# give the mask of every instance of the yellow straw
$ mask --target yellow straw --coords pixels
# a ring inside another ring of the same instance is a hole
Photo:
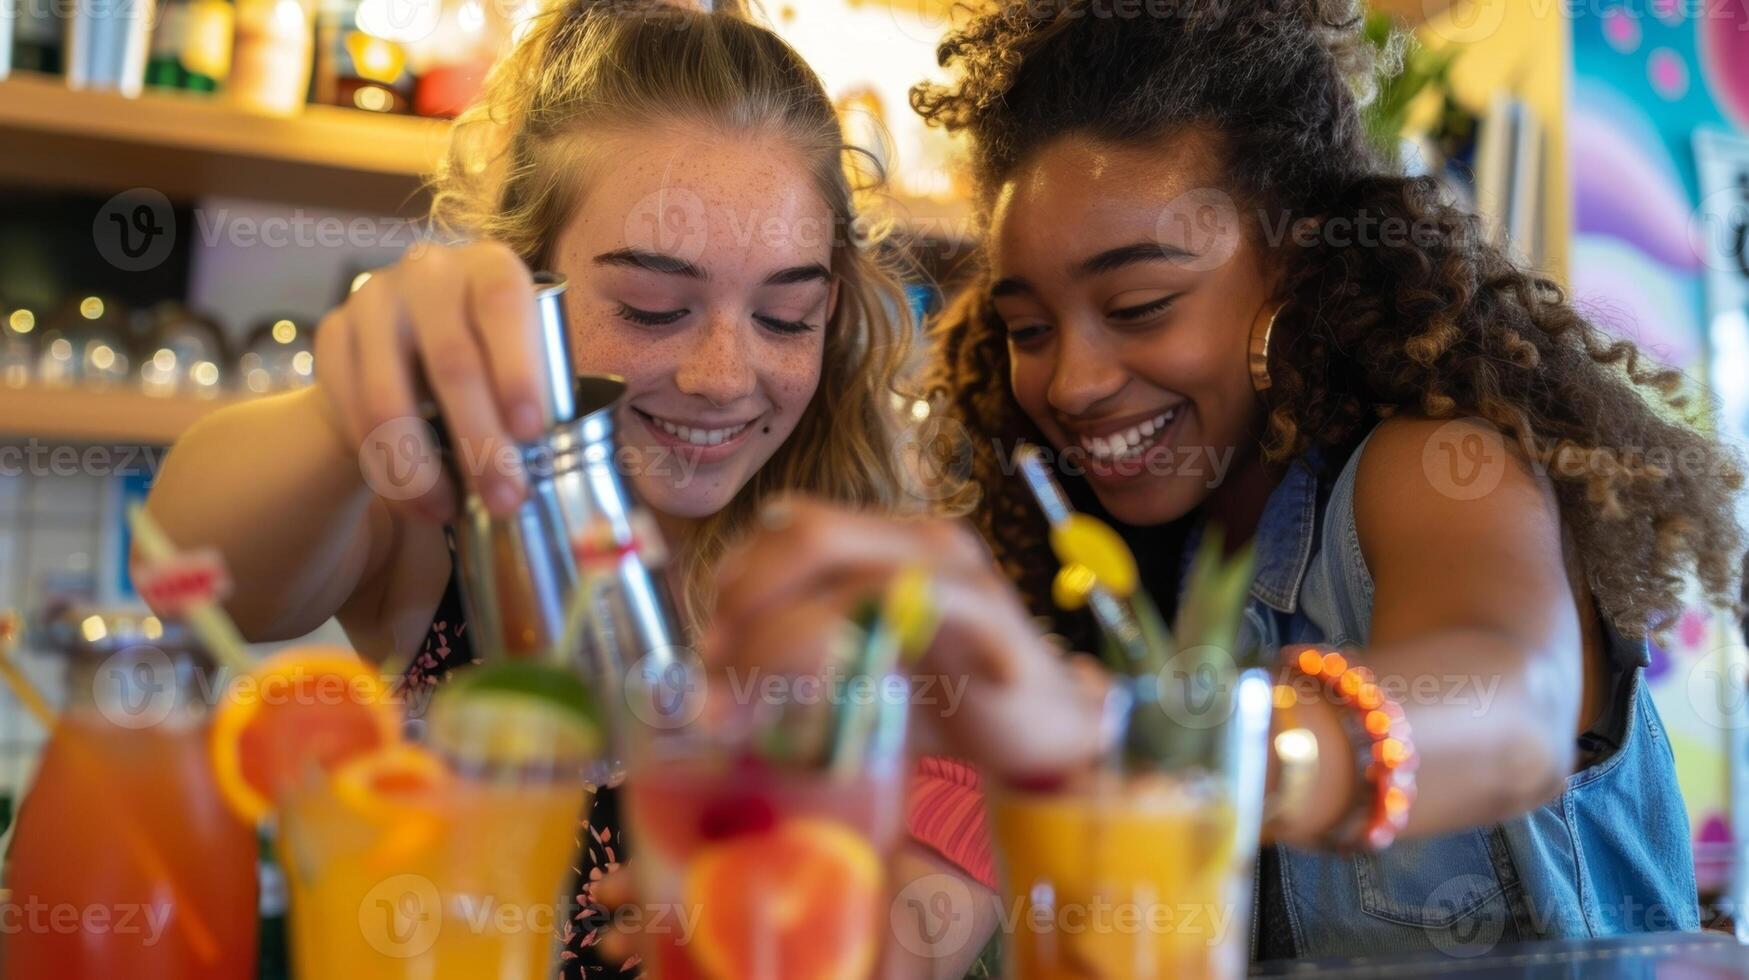
[[[11,657],[11,653],[16,644],[20,631],[17,614],[9,613],[0,617],[0,674],[19,701],[46,731],[52,731],[57,716],[39,690],[23,673]]]
[[[192,604],[184,617],[206,648],[224,668],[238,675],[246,674],[252,669],[244,641],[234,624],[215,601],[209,599]],[[129,517],[134,539],[144,557],[151,562],[168,561],[177,554],[176,547],[140,504],[130,506]]]

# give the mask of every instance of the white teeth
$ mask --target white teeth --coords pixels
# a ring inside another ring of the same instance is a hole
[[[1153,445],[1155,435],[1162,434],[1179,412],[1176,408],[1122,431],[1104,436],[1082,437],[1080,441],[1083,449],[1100,462],[1107,462],[1132,458]]]
[[[714,429],[697,428],[679,425],[653,416],[647,416],[662,430],[694,446],[710,446],[719,445],[733,438],[746,428],[747,423],[728,428]]]

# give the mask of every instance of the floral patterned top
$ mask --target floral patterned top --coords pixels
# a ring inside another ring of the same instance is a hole
[[[637,955],[622,962],[604,962],[598,949],[599,933],[609,920],[608,910],[593,898],[594,883],[617,868],[626,851],[620,832],[616,790],[604,787],[593,795],[587,817],[579,829],[579,847],[573,901],[562,925],[561,980],[599,980],[603,978],[631,978],[639,976]],[[421,650],[401,678],[402,692],[416,714],[450,670],[478,662],[469,640],[457,577],[453,572]]]

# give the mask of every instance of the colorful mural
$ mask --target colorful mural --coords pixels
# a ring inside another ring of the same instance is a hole
[[[1749,130],[1749,8],[1736,4],[1697,5],[1679,0],[1603,0],[1572,8],[1573,63],[1568,139],[1574,203],[1571,270],[1574,297],[1596,321],[1706,385],[1728,407],[1738,404],[1749,380],[1730,359],[1717,357],[1707,275],[1718,257],[1708,248],[1701,176],[1695,153],[1697,132],[1727,134]],[[1749,840],[1749,806],[1733,803],[1732,788],[1749,788],[1739,747],[1749,721],[1749,678],[1741,635],[1727,618],[1696,605],[1654,644],[1652,665],[1646,674],[1671,738],[1696,842],[1697,875],[1703,892],[1719,891],[1729,884],[1734,840]],[[1721,419],[1725,431],[1736,431],[1737,419]]]

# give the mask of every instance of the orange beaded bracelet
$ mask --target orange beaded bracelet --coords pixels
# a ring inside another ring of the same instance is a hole
[[[1319,682],[1341,709],[1338,714],[1356,752],[1357,792],[1348,813],[1327,835],[1332,846],[1340,850],[1381,850],[1390,845],[1405,826],[1416,795],[1416,772],[1419,760],[1402,707],[1381,689],[1370,669],[1352,664],[1345,655],[1329,647],[1302,646],[1283,650],[1291,670]]]

